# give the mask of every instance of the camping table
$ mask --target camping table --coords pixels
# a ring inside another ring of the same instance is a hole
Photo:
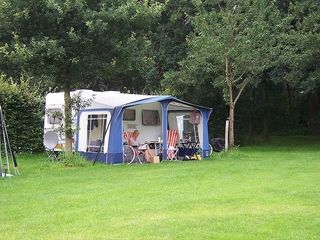
[[[186,156],[192,157],[194,154],[198,160],[197,152],[199,148],[199,142],[195,142],[189,141],[186,142],[181,142],[180,145],[182,149],[180,150],[179,148],[179,152],[183,152],[183,155],[184,159],[191,159]]]
[[[162,145],[162,141],[146,141],[146,144],[148,144],[151,150],[152,148],[151,149],[150,145],[154,145],[154,149],[156,157],[157,156],[161,151]],[[158,154],[157,148],[159,151],[159,152]]]

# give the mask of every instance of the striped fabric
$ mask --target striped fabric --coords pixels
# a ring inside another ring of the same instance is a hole
[[[127,131],[123,133],[124,140],[128,143],[126,144],[129,144],[129,141],[132,136],[133,132]]]
[[[167,132],[167,140],[168,150],[167,155],[168,159],[173,160],[177,158],[177,150],[176,146],[178,142],[178,131],[175,129],[169,129]]]

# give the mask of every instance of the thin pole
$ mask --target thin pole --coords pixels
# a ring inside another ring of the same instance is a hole
[[[228,145],[229,141],[229,120],[226,120],[225,131],[225,151],[228,151],[228,149],[229,143]]]
[[[1,137],[3,136],[0,136],[0,177],[2,177],[2,163],[3,165],[2,160],[2,152]],[[1,119],[2,119],[0,114],[0,128],[2,131],[2,123]],[[1,131],[0,133],[1,135]]]
[[[10,168],[8,156],[8,150],[10,153],[11,157],[13,164],[13,165],[16,175],[19,175],[18,165],[16,159],[14,152],[12,150],[9,139],[5,123],[5,120],[3,115],[1,106],[0,105],[0,110],[1,120],[2,130],[3,134],[5,151],[6,155],[6,159],[7,169],[4,170],[10,174]]]
[[[93,162],[93,165],[95,165],[95,164],[98,159],[101,149],[102,151],[102,146],[104,146],[105,141],[105,137],[109,128],[111,124],[112,116],[113,118],[114,108],[111,113],[110,119],[108,124],[105,130],[104,131],[102,138],[102,140],[100,144],[99,149],[97,153]],[[106,120],[107,122],[107,119]]]
[[[196,124],[193,124],[194,132],[195,142],[197,143],[198,142],[197,138],[196,129]]]
[[[10,143],[6,127],[4,122],[4,118],[3,121],[4,124],[2,125],[4,126],[3,128],[5,132],[6,141],[8,150],[9,150],[11,157],[13,165],[16,175],[20,175],[18,168],[18,164],[17,163],[15,154],[12,149]]]
[[[2,127],[3,125],[2,129],[4,144],[4,149],[6,158],[6,162],[4,170],[4,176],[5,178],[8,173],[10,177],[10,167],[9,163],[8,152],[6,138],[4,128],[4,123],[2,120]],[[2,116],[2,113],[1,114]]]

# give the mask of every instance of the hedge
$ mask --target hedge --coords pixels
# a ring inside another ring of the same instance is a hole
[[[12,83],[3,76],[0,76],[0,103],[4,116],[7,128],[11,146],[17,153],[26,152],[37,152],[43,149],[42,141],[43,129],[43,122],[42,120],[43,116],[44,102],[37,90],[30,88],[27,82],[23,81],[19,84]]]

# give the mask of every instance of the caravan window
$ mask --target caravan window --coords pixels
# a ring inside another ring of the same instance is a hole
[[[183,113],[179,114],[177,113],[173,113],[173,116],[175,116],[177,127],[178,127],[179,137],[182,141],[190,141],[195,142],[199,141],[199,133],[198,124],[195,124],[194,118],[193,120],[192,118],[192,114],[188,113]]]
[[[136,117],[136,110],[134,109],[125,109],[123,116],[123,120],[128,121],[135,121]]]
[[[151,126],[160,125],[160,119],[159,112],[156,110],[143,110],[142,113],[142,124],[147,126]]]
[[[197,124],[193,124],[192,119],[192,114],[187,114],[189,115],[183,115],[183,139],[188,139],[186,140],[197,142],[199,139],[198,125]],[[190,119],[190,115],[191,115],[191,117]]]
[[[47,120],[49,124],[59,124],[61,123],[63,118],[63,114],[61,110],[61,109],[56,108],[58,109],[48,109],[47,112]]]
[[[94,114],[92,115],[88,115],[87,128],[87,151],[90,152],[98,152],[103,139],[104,132],[106,128],[107,120],[107,115],[105,114]],[[101,152],[103,152],[103,145],[101,148]]]

